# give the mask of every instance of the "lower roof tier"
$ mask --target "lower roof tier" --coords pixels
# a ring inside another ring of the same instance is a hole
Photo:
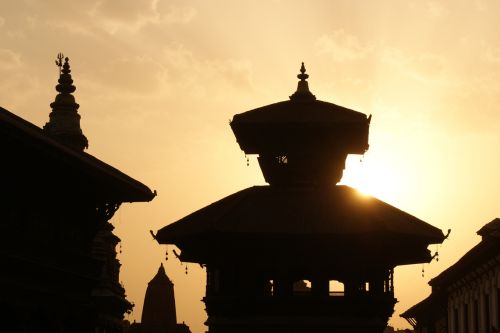
[[[183,252],[184,260],[199,262],[210,261],[210,251],[216,256],[224,255],[224,251],[237,255],[256,255],[257,247],[262,249],[267,248],[266,253],[279,248],[284,254],[294,252],[290,247],[303,248],[313,255],[318,252],[328,253],[329,258],[334,253],[339,258],[349,255],[360,256],[368,259],[370,255],[386,257],[388,265],[408,264],[429,261],[430,255],[426,247],[430,244],[440,243],[445,239],[442,231],[425,222],[374,197],[362,195],[355,189],[342,185],[330,187],[292,187],[254,186],[235,193],[205,207],[159,230],[155,237],[161,244],[176,244]]]

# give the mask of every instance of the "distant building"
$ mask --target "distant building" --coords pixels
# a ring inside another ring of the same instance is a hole
[[[415,329],[416,333],[439,333],[443,332],[456,333],[489,333],[500,332],[500,219],[498,218],[483,226],[477,233],[482,237],[481,242],[475,246],[458,261],[429,282],[432,288],[431,295],[405,312],[401,316],[406,319]]]
[[[116,169],[83,151],[89,144],[80,127],[80,116],[77,111],[79,106],[71,93],[75,90],[67,57],[63,65],[61,56],[58,63],[61,68],[59,83],[56,88],[59,93],[53,103],[49,121],[42,129],[0,107],[0,149],[1,153],[0,172],[1,195],[0,200],[0,259],[2,263],[0,278],[0,312],[3,330],[10,332],[67,332],[118,333],[123,331],[123,317],[133,306],[126,298],[124,289],[119,282],[120,264],[116,257],[115,247],[120,240],[113,232],[113,226],[108,222],[123,202],[151,201],[155,196],[149,188]]]
[[[145,295],[143,310],[142,314],[141,323],[133,322],[126,333],[191,333],[189,327],[184,323],[178,324],[176,317],[175,297],[173,284],[166,274],[162,263],[157,273],[149,283]]]

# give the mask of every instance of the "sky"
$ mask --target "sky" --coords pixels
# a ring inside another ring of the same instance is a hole
[[[497,201],[500,196],[500,132],[500,40],[498,17],[499,1],[349,0],[240,0],[236,1],[208,0],[4,0],[0,2],[0,105],[40,127],[48,121],[49,105],[54,99],[59,68],[53,63],[59,51],[70,58],[82,128],[89,141],[89,153],[114,166],[159,192],[151,203],[124,204],[112,220],[120,242],[121,279],[136,310],[126,319],[140,321],[145,287],[163,261],[175,286],[178,322],[186,321],[194,333],[205,332],[203,298],[205,279],[203,269],[194,264],[184,265],[172,253],[173,248],[157,245],[150,233],[238,190],[264,182],[254,155],[248,165],[228,125],[232,115],[286,99],[295,91],[300,62],[306,62],[310,88],[319,100],[332,102],[373,116],[370,131],[370,148],[364,156],[350,156],[342,182],[381,199],[443,230],[453,230],[441,247],[430,246],[432,253],[439,249],[439,261],[395,269],[396,308],[389,324],[401,328],[410,327],[398,314],[429,295],[428,281],[453,263],[480,240],[475,231],[500,214]]]

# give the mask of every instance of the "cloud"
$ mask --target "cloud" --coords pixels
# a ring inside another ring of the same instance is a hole
[[[344,30],[338,30],[329,35],[323,35],[316,41],[315,46],[319,54],[325,54],[331,56],[336,62],[344,62],[362,59],[368,56],[373,50],[373,46],[361,43],[356,36],[347,34]]]
[[[493,46],[489,45],[489,46],[484,47],[481,58],[487,62],[496,64],[500,64],[500,47],[498,46]]]
[[[166,24],[185,24],[189,23],[196,17],[197,13],[196,8],[188,6],[184,6],[174,5],[164,0],[157,0],[153,2],[153,7],[159,14],[159,18],[158,22]]]
[[[139,95],[148,95],[157,93],[160,86],[161,79],[165,74],[165,69],[156,61],[150,57],[138,56],[128,56],[110,60],[103,66],[100,66],[98,72],[95,73],[96,79],[108,87],[108,90],[119,90],[128,94]]]
[[[142,1],[130,0],[115,1],[113,0],[103,0],[96,3],[90,13],[93,18],[98,20],[100,24],[109,34],[114,34],[120,31],[132,32],[135,33],[141,30],[145,26],[149,24],[157,25],[180,24],[184,24],[189,23],[196,15],[196,8],[183,5],[175,5],[170,2],[159,0]]]
[[[417,80],[430,83],[432,81],[442,79],[442,74],[448,61],[445,56],[427,52],[419,54],[413,56],[408,54],[399,48],[389,47],[385,48],[381,49],[379,53],[381,62],[396,68],[402,73],[412,77]]]
[[[464,82],[460,83],[455,87],[450,87],[440,100],[441,112],[435,115],[434,120],[440,121],[443,129],[451,130],[458,134],[462,135],[466,133],[476,132],[483,133],[489,132],[496,133],[500,125],[500,118],[498,115],[498,106],[500,103],[500,86],[498,78],[483,78],[474,79],[470,82]]]
[[[97,37],[102,32],[112,35],[119,33],[139,33],[143,27],[150,25],[164,26],[174,24],[186,24],[192,21],[197,12],[194,7],[186,5],[183,1],[175,0],[166,1],[160,0],[123,0],[119,1],[113,0],[90,0],[86,1],[72,0],[62,0],[40,1],[33,0],[25,2],[20,1],[8,6],[0,4],[0,12],[2,16],[0,20],[0,25],[12,34],[20,34],[31,30],[34,34],[41,34],[44,28],[56,28],[61,32],[68,32],[72,34]],[[2,17],[9,17],[9,22],[5,21]]]
[[[22,65],[21,58],[20,54],[13,51],[9,49],[0,49],[0,70],[5,71],[15,70],[19,69]]]
[[[445,9],[444,5],[440,2],[434,1],[428,1],[426,4],[429,15],[436,18],[440,17],[444,14],[445,10]]]
[[[198,97],[205,97],[218,98],[228,94],[233,94],[239,91],[249,91],[253,88],[252,77],[253,68],[250,61],[243,59],[211,59],[198,56],[181,44],[176,44],[168,47],[164,47],[162,51],[162,62],[166,69],[168,85],[173,89],[181,89],[187,94]]]

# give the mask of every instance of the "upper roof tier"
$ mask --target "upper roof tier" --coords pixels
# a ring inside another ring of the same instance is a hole
[[[370,120],[365,114],[334,104],[318,100],[309,90],[305,68],[302,64],[297,91],[290,96],[290,100],[276,103],[254,109],[234,116],[231,122],[231,127],[242,150],[248,154],[262,154],[287,155],[293,153],[327,152],[332,151],[354,154],[363,154],[368,148],[368,136]]]

